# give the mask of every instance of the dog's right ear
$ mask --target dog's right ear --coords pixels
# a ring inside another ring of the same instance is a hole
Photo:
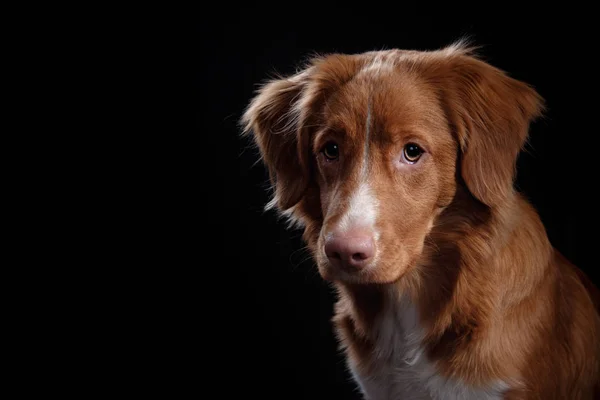
[[[301,200],[304,192],[308,186],[310,177],[310,159],[308,138],[302,131],[301,121],[303,92],[305,91],[312,68],[310,67],[301,72],[288,78],[273,79],[262,86],[247,108],[241,120],[244,135],[253,133],[253,139],[258,147],[262,159],[268,170],[271,181],[275,191],[271,206],[276,206],[282,211],[290,209]]]
[[[241,119],[244,134],[254,133],[253,138],[258,147],[263,161],[268,169],[271,181],[275,191],[274,197],[268,208],[275,206],[282,212],[290,210],[302,200],[311,182],[311,132],[322,123],[320,110],[329,94],[350,80],[364,61],[359,57],[336,54],[312,58],[306,67],[298,73],[290,77],[271,80],[262,86],[250,103]]]

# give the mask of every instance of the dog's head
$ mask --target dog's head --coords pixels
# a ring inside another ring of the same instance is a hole
[[[336,54],[314,59],[298,73],[290,77],[272,80],[262,87],[247,109],[242,120],[245,132],[251,132],[270,174],[274,190],[273,207],[305,227],[305,238],[315,257],[321,274],[326,280],[341,280],[358,283],[382,283],[395,281],[418,262],[427,236],[440,213],[453,201],[458,185],[464,185],[476,200],[491,208],[498,207],[512,195],[517,156],[526,139],[530,121],[541,113],[542,100],[532,88],[473,56],[467,48],[457,45],[437,51],[427,52],[391,50],[351,55]]]

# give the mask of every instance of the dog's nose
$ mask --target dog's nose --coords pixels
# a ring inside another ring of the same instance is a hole
[[[365,267],[375,255],[375,245],[372,232],[365,230],[356,230],[340,234],[333,233],[326,241],[325,246],[325,252],[327,257],[334,267],[340,267],[349,270],[358,270]]]

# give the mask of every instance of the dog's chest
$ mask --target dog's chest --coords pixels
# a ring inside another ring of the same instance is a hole
[[[376,322],[374,348],[369,357],[368,363],[371,367],[368,372],[361,368],[361,362],[348,358],[348,365],[366,400],[426,399],[431,400],[477,399],[490,400],[502,398],[502,392],[508,388],[501,381],[484,388],[477,388],[471,387],[457,380],[445,378],[438,373],[434,364],[428,358],[421,344],[424,330],[419,326],[417,308],[407,301],[402,304],[386,310]]]

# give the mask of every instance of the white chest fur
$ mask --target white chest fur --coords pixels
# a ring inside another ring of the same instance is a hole
[[[366,400],[396,400],[405,399],[418,400],[422,399],[433,400],[470,400],[474,399],[483,400],[502,399],[502,393],[509,387],[501,381],[492,384],[484,388],[477,388],[471,387],[457,380],[444,378],[438,374],[434,365],[426,356],[421,345],[423,331],[419,324],[417,308],[409,301],[401,301],[389,306],[377,321],[374,332],[376,333],[375,350],[372,355],[375,367],[373,373],[368,376],[362,374],[352,360],[348,360],[348,365]]]

